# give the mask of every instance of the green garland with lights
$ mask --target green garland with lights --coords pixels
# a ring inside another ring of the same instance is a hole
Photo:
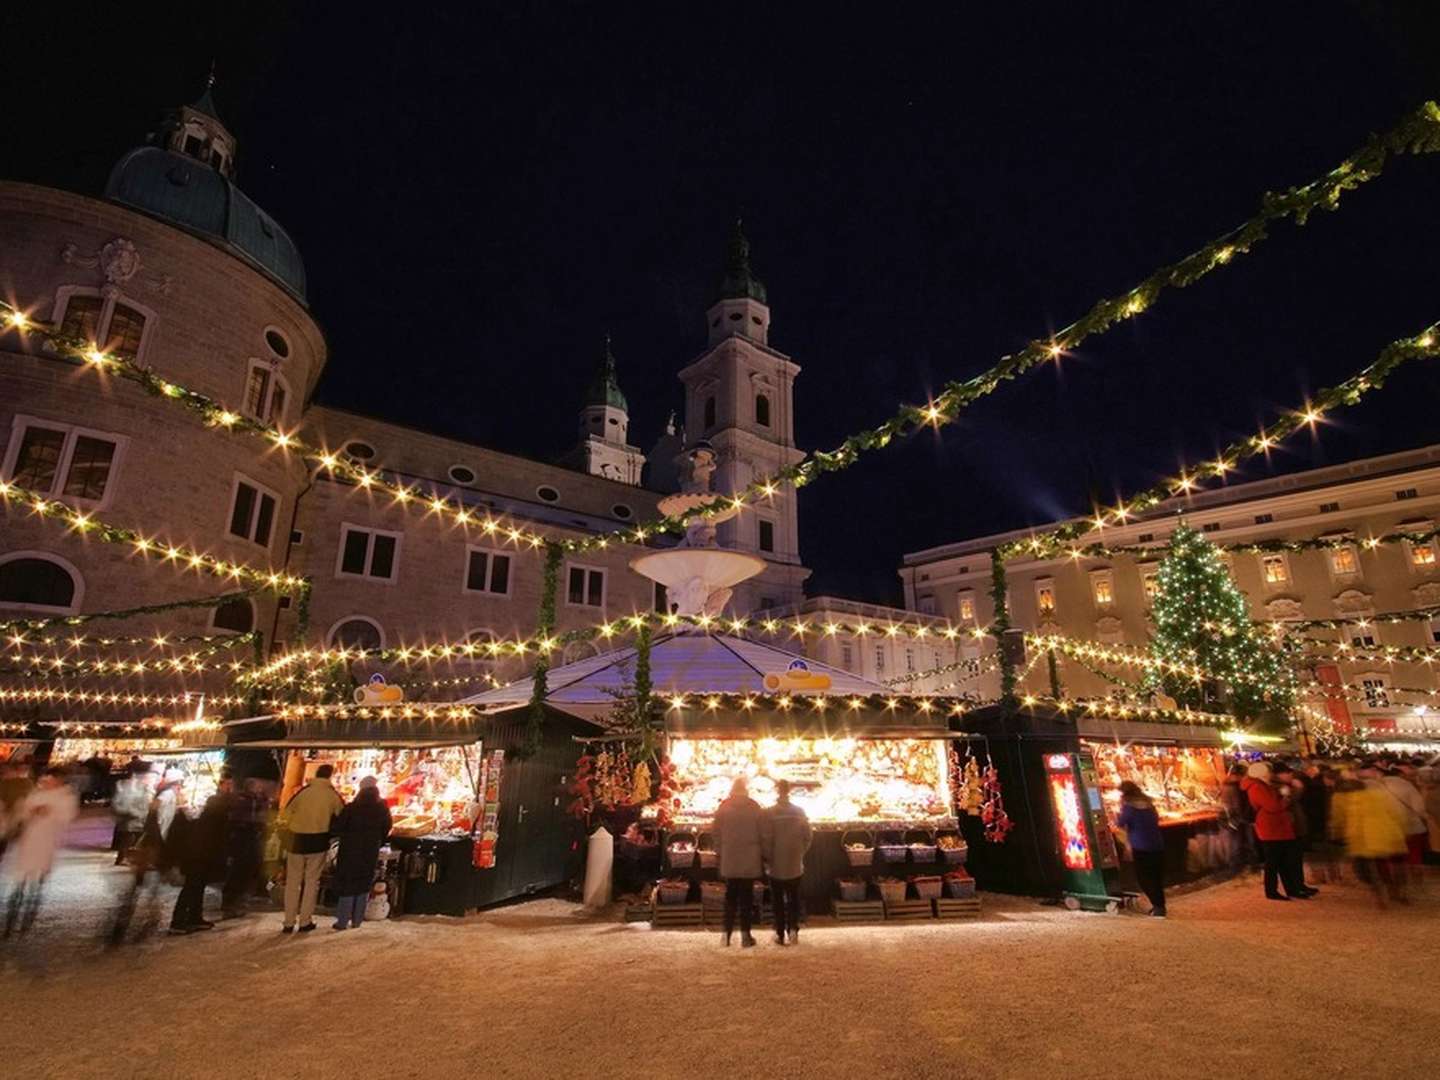
[[[1007,651],[1005,636],[1012,626],[1008,606],[1008,586],[1005,561],[997,550],[992,554],[992,574],[991,595],[994,609],[993,632],[998,644],[1000,660],[1001,684],[1001,703],[1008,706],[1013,705],[1018,682],[1014,661]]]
[[[1153,610],[1155,628],[1150,651],[1160,661],[1198,667],[1213,679],[1226,683],[1230,698],[1229,708],[1240,722],[1281,730],[1294,707],[1296,692],[1294,674],[1286,655],[1251,624],[1246,597],[1234,583],[1220,553],[1196,530],[1183,524],[1174,531],[1168,554],[1160,564]],[[1178,703],[1191,709],[1205,705],[1203,686],[1184,676],[1169,673],[1150,676]]]
[[[545,699],[548,693],[548,672],[550,665],[550,654],[542,650],[534,667],[532,691],[525,732],[522,742],[513,751],[515,758],[531,757],[541,748],[545,715]],[[541,597],[537,622],[537,636],[545,638],[553,634],[556,621],[557,599],[560,571],[564,556],[564,548],[558,543],[546,544]]]
[[[266,586],[257,586],[253,588],[206,597],[141,606],[132,608],[34,619],[16,619],[0,622],[0,633],[42,633],[51,628],[65,626],[77,626],[100,620],[123,620],[186,609],[209,608],[217,607],[230,601],[250,597],[263,590]]]

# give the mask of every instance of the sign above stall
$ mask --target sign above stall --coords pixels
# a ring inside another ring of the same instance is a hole
[[[797,658],[790,662],[783,673],[770,673],[765,675],[763,680],[764,690],[773,693],[783,691],[795,693],[820,692],[830,689],[832,682],[829,674],[813,671],[805,660]]]
[[[383,674],[376,673],[371,675],[366,684],[356,688],[353,695],[355,704],[367,706],[377,706],[398,704],[404,701],[404,691],[401,686],[389,686]]]

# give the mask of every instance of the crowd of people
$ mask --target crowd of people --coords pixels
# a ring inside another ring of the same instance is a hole
[[[105,769],[114,824],[111,844],[117,865],[124,868],[122,884],[103,931],[110,946],[149,936],[162,922],[161,891],[165,884],[179,885],[169,917],[168,934],[181,937],[215,927],[205,912],[207,889],[219,891],[219,919],[237,919],[250,914],[252,899],[268,897],[269,889],[283,877],[285,904],[283,933],[312,931],[324,868],[333,861],[329,887],[336,898],[335,931],[358,927],[364,920],[380,848],[391,831],[391,819],[374,777],[363,778],[355,799],[347,805],[331,783],[331,767],[321,764],[314,778],[279,806],[277,781],[254,777],[239,779],[228,769],[219,770],[214,793],[196,805],[189,804],[185,773],[136,759],[114,774]],[[4,937],[28,933],[40,913],[46,882],[68,829],[80,813],[83,792],[93,790],[93,769],[45,768],[36,779],[27,764],[13,761],[0,769],[0,881],[5,882]]]

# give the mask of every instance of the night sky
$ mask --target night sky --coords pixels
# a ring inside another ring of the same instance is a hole
[[[773,309],[772,343],[803,366],[796,395],[800,447],[825,447],[1062,324],[1249,216],[1263,191],[1311,179],[1440,88],[1430,48],[1440,30],[1429,4],[1317,3],[1045,4],[874,5],[808,5],[482,4],[434,15],[415,4],[304,13],[283,5],[52,5],[7,43],[8,109],[0,175],[97,194],[113,161],[154,126],[163,108],[197,97],[213,56],[221,114],[240,141],[239,184],[293,233],[306,259],[313,310],[330,337],[331,359],[316,399],[528,456],[555,457],[572,443],[579,400],[609,331],[631,407],[631,439],[647,449],[682,396],[674,373],[701,351],[730,221],[742,214]],[[902,552],[1087,510],[1093,501],[1142,488],[1368,363],[1383,344],[1440,318],[1440,157],[1399,159],[1388,174],[1301,229],[1282,224],[1256,253],[1084,347],[1079,354],[971,407],[958,425],[881,453],[801,495],[802,553],[815,572],[810,589],[892,601]],[[1274,455],[1275,470],[1327,463],[1434,442],[1439,369],[1402,370],[1387,392]]]

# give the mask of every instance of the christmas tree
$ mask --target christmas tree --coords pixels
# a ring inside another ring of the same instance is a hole
[[[1219,551],[1194,529],[1182,524],[1174,531],[1169,552],[1159,567],[1153,613],[1155,628],[1151,649],[1155,658],[1202,673],[1200,682],[1187,673],[1157,672],[1161,687],[1181,705],[1215,710],[1214,700],[1207,701],[1207,688],[1222,683],[1229,696],[1228,710],[1241,722],[1283,731],[1295,701],[1294,676],[1281,644],[1251,623],[1245,596],[1235,584]]]

